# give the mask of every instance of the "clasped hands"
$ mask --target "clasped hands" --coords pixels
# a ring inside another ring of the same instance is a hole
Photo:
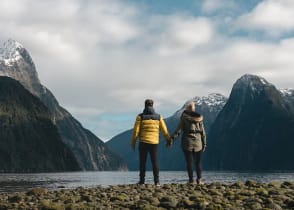
[[[172,146],[174,139],[175,138],[171,137],[169,138],[168,138],[166,143],[166,147],[168,147],[168,148]]]

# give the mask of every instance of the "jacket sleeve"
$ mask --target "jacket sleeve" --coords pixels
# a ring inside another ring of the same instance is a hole
[[[207,142],[206,141],[206,134],[203,122],[202,120],[201,124],[202,134],[201,132],[202,136],[201,137],[203,138],[201,138],[203,146],[204,147],[206,147]]]
[[[182,131],[182,119],[180,119],[180,121],[177,127],[172,136],[173,141],[174,140],[177,139],[177,138],[180,134]]]
[[[164,121],[161,115],[160,117],[159,126],[161,131],[163,134],[166,140],[169,140],[170,138],[170,136],[168,130]]]
[[[141,121],[141,117],[139,116],[137,116],[136,119],[133,129],[133,132],[131,141],[131,145],[135,145],[136,143],[137,137],[138,139],[140,129]]]

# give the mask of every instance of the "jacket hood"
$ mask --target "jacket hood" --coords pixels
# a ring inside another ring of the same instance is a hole
[[[185,110],[182,115],[182,117],[190,121],[195,122],[199,122],[203,121],[203,116],[200,114],[196,112],[193,112]]]
[[[155,112],[154,108],[150,106],[146,106],[144,110],[143,109],[143,114],[149,114],[147,115],[154,114],[155,114]]]

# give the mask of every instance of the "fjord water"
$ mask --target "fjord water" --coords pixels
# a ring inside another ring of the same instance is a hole
[[[138,171],[118,172],[99,172],[80,172],[58,173],[46,173],[24,174],[0,174],[0,192],[17,192],[26,191],[32,188],[41,187],[48,188],[49,190],[68,189],[80,187],[89,188],[89,187],[114,185],[131,184],[135,184],[138,180]],[[203,171],[203,178],[206,183],[216,182],[229,183],[240,181],[253,180],[258,182],[285,181],[294,181],[294,172],[264,172],[258,173],[246,172],[223,172]],[[160,178],[161,184],[172,183],[187,183],[187,175],[185,171],[160,171]],[[146,183],[152,184],[153,182],[152,172],[148,171],[146,175]]]

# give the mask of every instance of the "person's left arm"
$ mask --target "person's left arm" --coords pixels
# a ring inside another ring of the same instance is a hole
[[[162,116],[160,116],[159,125],[160,129],[164,136],[167,142],[171,141],[170,140],[170,136],[164,120],[163,120]]]
[[[206,134],[203,122],[203,120],[200,125],[201,127],[202,132],[201,133],[202,148],[202,150],[204,153],[207,144],[206,139]]]

